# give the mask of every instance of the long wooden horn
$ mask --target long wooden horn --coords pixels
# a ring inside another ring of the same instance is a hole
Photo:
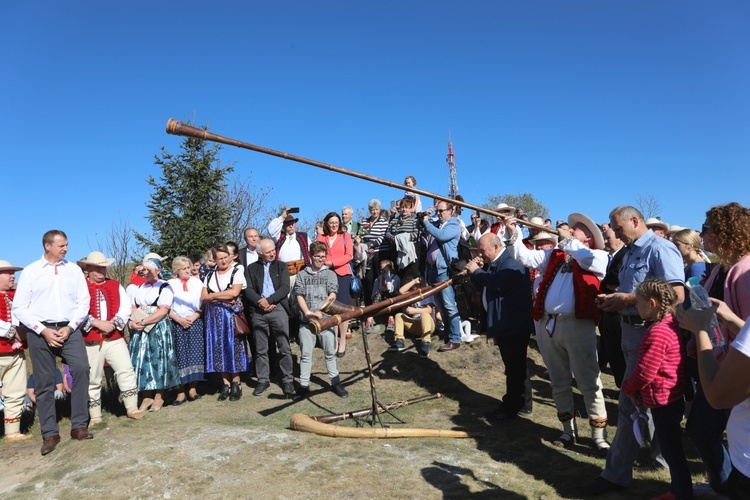
[[[277,157],[317,167],[402,190],[408,186],[393,182],[321,162],[279,151],[229,138],[203,130],[170,118],[167,123],[166,130],[168,134],[195,138],[224,144],[250,150]],[[407,187],[409,191],[428,197],[433,198],[476,211],[505,219],[508,215],[452,198],[422,190],[415,187]],[[522,220],[517,220],[517,222],[526,226],[545,231],[549,233],[557,234],[557,230]]]
[[[363,316],[374,317],[405,307],[413,303],[436,294],[447,287],[451,285],[453,281],[467,275],[467,270],[463,270],[453,276],[453,277],[430,286],[421,287],[417,290],[401,296],[392,297],[366,307],[353,307],[350,309],[324,317],[320,320],[314,319],[310,320],[309,325],[310,329],[316,334],[338,325],[352,319]]]
[[[324,436],[333,437],[362,438],[397,438],[420,437],[453,438],[468,438],[475,436],[464,431],[412,428],[394,428],[390,427],[380,428],[361,428],[336,426],[320,422],[305,414],[300,413],[292,415],[290,425],[292,429]]]

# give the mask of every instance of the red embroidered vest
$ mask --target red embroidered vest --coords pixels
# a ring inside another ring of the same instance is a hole
[[[14,290],[9,290],[5,292],[0,292],[0,319],[9,323],[11,323],[12,318],[12,314],[11,310],[12,302],[15,292]],[[9,340],[4,338],[0,338],[0,355],[16,354],[22,352],[26,347],[26,342],[23,342],[21,349],[15,350],[12,348],[13,340]]]
[[[580,319],[592,319],[598,324],[601,317],[601,311],[596,305],[595,301],[600,289],[600,281],[595,274],[582,268],[574,259],[572,264],[575,307],[575,318]],[[534,303],[533,314],[534,320],[540,321],[544,313],[544,304],[547,293],[554,279],[567,256],[562,250],[554,249],[551,254]]]
[[[119,282],[112,279],[106,279],[102,284],[95,284],[89,281],[87,283],[91,299],[90,306],[90,314],[96,319],[104,319],[108,321],[112,320],[119,310],[120,304]],[[92,327],[90,331],[84,335],[83,342],[97,342],[102,340],[102,333],[96,328]],[[101,318],[100,305],[100,292],[106,302],[107,310],[107,318]],[[114,330],[107,338],[112,340],[122,338],[122,332],[118,330]]]

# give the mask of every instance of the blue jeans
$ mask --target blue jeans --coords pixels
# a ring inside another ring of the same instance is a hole
[[[701,386],[698,383],[686,425],[686,432],[698,450],[702,460],[707,469],[710,484],[713,490],[720,494],[725,495],[729,494],[727,483],[732,467],[729,455],[722,442],[724,432],[728,419],[727,411],[714,409],[707,401]]]
[[[435,296],[436,304],[440,311],[445,328],[446,334],[451,343],[461,343],[461,320],[455,298],[455,293],[452,286],[448,286]],[[429,266],[427,270],[427,281],[429,285],[448,279],[447,271],[438,272],[437,268],[433,266]]]
[[[680,400],[664,406],[651,409],[655,430],[655,434],[661,448],[662,453],[669,467],[671,479],[670,491],[678,499],[692,498],[692,482],[683,448],[680,423],[684,412],[684,400]]]

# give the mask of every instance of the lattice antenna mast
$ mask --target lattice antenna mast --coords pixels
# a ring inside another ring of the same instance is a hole
[[[448,152],[446,159],[446,163],[448,164],[450,173],[449,196],[450,198],[454,199],[458,193],[457,177],[455,160],[455,156],[452,147],[452,142],[449,133]]]

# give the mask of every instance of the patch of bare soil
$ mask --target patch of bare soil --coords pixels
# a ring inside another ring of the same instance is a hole
[[[378,396],[385,403],[441,392],[445,397],[397,410],[395,414],[408,423],[400,424],[386,414],[382,420],[391,426],[466,430],[476,435],[468,439],[352,439],[323,437],[291,430],[288,423],[295,412],[316,415],[345,412],[371,406],[370,389],[361,337],[355,334],[339,364],[342,378],[352,397],[341,400],[329,391],[321,350],[315,351],[311,397],[300,401],[286,400],[277,384],[261,397],[252,397],[253,380],[239,402],[219,402],[209,393],[200,400],[177,407],[166,407],[137,422],[105,413],[105,425],[93,429],[95,439],[82,442],[69,440],[69,421],[61,421],[62,442],[54,452],[44,457],[39,454],[40,441],[38,425],[32,428],[35,439],[20,443],[0,443],[4,466],[0,494],[6,497],[75,499],[96,497],[221,498],[451,498],[476,497],[499,498],[546,498],[575,497],[576,487],[594,478],[605,464],[590,449],[584,421],[581,443],[572,450],[559,450],[549,443],[560,433],[548,383],[538,376],[543,370],[537,351],[528,350],[534,397],[533,417],[498,424],[489,422],[482,416],[496,406],[504,391],[503,369],[497,349],[482,337],[454,352],[436,353],[437,339],[429,359],[420,359],[414,344],[402,353],[388,353],[386,341],[377,333],[369,336]],[[668,474],[638,473],[633,487],[617,498],[641,498],[659,495],[668,489]],[[616,400],[606,400],[611,418],[616,417]],[[608,395],[614,394],[611,376],[603,376]],[[690,463],[697,474],[703,469],[693,455]],[[358,425],[351,420],[334,425]]]

